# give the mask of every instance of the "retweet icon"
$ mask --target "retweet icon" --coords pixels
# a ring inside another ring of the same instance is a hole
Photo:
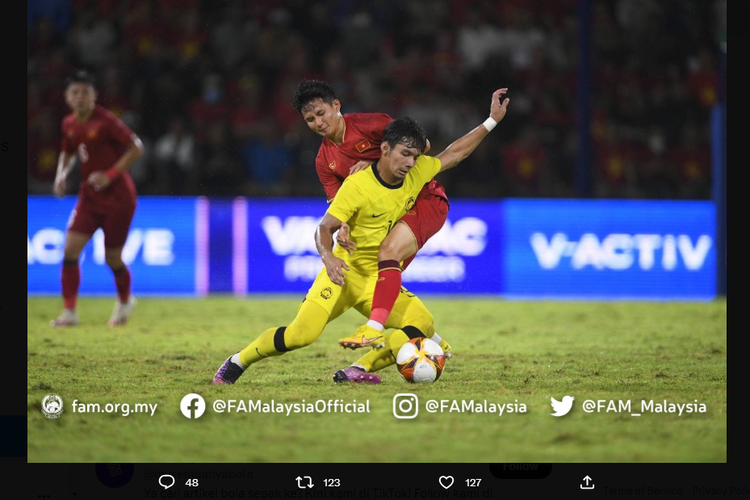
[[[550,414],[553,416],[560,417],[566,415],[571,410],[574,397],[565,395],[562,399],[562,401],[559,401],[552,397],[551,400],[551,404],[554,412]]]

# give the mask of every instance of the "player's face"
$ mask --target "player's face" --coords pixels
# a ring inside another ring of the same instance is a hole
[[[382,152],[384,157],[388,159],[388,168],[393,178],[399,181],[403,180],[414,165],[421,152],[419,149],[398,143],[392,149],[388,143],[382,143],[386,145]]]
[[[84,114],[93,109],[96,98],[96,92],[92,86],[88,84],[79,82],[74,82],[69,85],[65,92],[65,98],[66,102],[73,112],[80,114]]]
[[[317,134],[322,136],[331,138],[336,135],[338,124],[341,117],[340,110],[340,103],[336,98],[331,105],[327,103],[320,98],[316,98],[305,105],[302,109],[302,116],[310,129]]]

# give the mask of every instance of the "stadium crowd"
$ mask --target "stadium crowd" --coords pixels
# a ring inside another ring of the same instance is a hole
[[[374,0],[366,3],[353,0],[252,0],[28,0],[27,53],[28,194],[51,194],[60,144],[60,121],[68,111],[62,98],[65,79],[77,68],[87,68],[97,76],[98,102],[118,115],[142,138],[146,151],[130,169],[140,194],[230,196],[325,196],[313,167],[321,137],[311,134],[291,103],[292,91],[303,77],[329,81],[343,104],[342,112],[386,112],[395,118],[409,114],[424,126],[435,153],[485,117],[478,114],[492,90],[506,85],[514,105],[498,135],[480,145],[463,167],[440,178],[451,197],[576,197],[577,158],[580,152],[578,91],[582,36],[578,0],[485,0]],[[590,162],[594,198],[708,199],[711,191],[710,112],[724,91],[717,52],[722,29],[726,29],[726,1],[643,2],[638,0],[598,0],[590,2]]]

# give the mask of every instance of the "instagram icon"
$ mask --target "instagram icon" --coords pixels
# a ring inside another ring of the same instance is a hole
[[[395,395],[393,399],[393,414],[398,419],[414,419],[418,414],[418,398],[416,395],[408,393],[401,393]]]

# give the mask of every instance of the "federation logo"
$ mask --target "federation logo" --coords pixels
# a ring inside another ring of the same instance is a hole
[[[49,393],[43,398],[41,410],[45,417],[49,419],[54,419],[59,418],[63,411],[63,402],[62,398],[58,395],[53,393]]]
[[[321,291],[320,296],[326,300],[331,298],[333,294],[333,291],[331,287],[326,287]]]
[[[415,204],[415,198],[413,197],[411,197],[406,201],[405,206],[405,211],[408,212],[412,209]]]
[[[334,170],[335,172],[336,166],[336,161],[332,161],[334,162],[329,163],[328,167],[332,170]]]

